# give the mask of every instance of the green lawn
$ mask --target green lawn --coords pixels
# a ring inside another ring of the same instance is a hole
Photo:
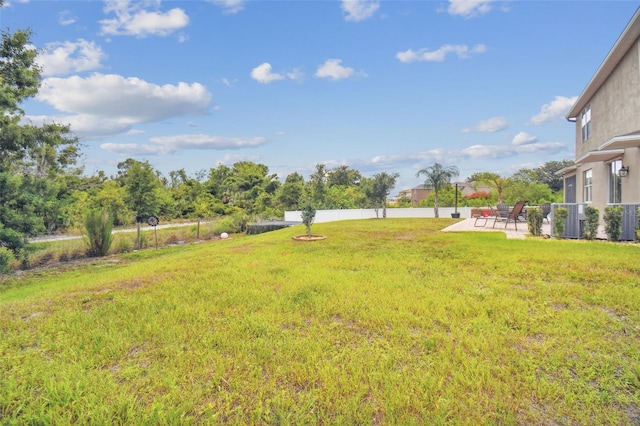
[[[0,424],[397,424],[401,425],[464,424],[639,424],[640,411],[640,245],[535,239],[507,240],[502,233],[439,233],[452,219],[384,219],[315,224],[312,233],[328,235],[326,241],[294,242],[291,237],[305,232],[302,226],[255,236],[232,235],[232,239],[132,253],[56,271],[32,272],[0,281]]]

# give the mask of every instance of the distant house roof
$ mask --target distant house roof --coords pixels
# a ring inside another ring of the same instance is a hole
[[[587,105],[594,95],[606,80],[633,44],[640,36],[640,8],[638,8],[622,33],[603,61],[590,81],[565,117],[568,121],[574,121],[579,114]]]

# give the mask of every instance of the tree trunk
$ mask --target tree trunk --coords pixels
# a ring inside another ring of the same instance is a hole
[[[435,218],[439,218],[439,217],[438,207],[439,203],[437,191],[434,196],[434,210]]]

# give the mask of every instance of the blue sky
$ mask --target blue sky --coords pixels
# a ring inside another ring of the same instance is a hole
[[[8,0],[0,11],[0,24],[3,29],[31,28],[43,71],[43,83],[39,95],[25,104],[26,119],[33,123],[68,122],[83,144],[85,174],[101,170],[114,175],[117,163],[128,158],[146,161],[165,174],[183,168],[190,174],[243,160],[264,164],[283,181],[287,175],[296,171],[307,178],[319,162],[331,168],[346,164],[368,176],[381,172],[401,174],[395,191],[422,183],[415,172],[436,162],[459,167],[461,180],[474,172],[491,171],[507,176],[523,167],[536,167],[550,160],[574,159],[574,126],[563,117],[592,76],[640,4],[635,1],[502,1],[494,0],[404,1],[144,0],[120,1]]]

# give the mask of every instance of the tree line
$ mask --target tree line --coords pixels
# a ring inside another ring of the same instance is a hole
[[[41,70],[35,62],[37,51],[30,46],[31,31],[19,30],[13,33],[3,31],[0,49],[0,183],[0,250],[8,250],[17,256],[24,254],[28,237],[81,229],[84,217],[90,212],[107,212],[115,226],[132,224],[144,217],[155,216],[163,220],[212,218],[218,216],[235,216],[242,223],[259,218],[272,219],[282,217],[285,210],[298,210],[305,204],[317,209],[382,208],[405,205],[406,199],[390,206],[387,200],[399,177],[397,173],[379,173],[367,178],[357,170],[344,165],[330,169],[320,163],[306,181],[299,173],[288,174],[282,183],[266,165],[245,161],[235,163],[231,166],[221,165],[189,175],[182,168],[164,175],[147,161],[128,159],[118,164],[116,176],[107,176],[102,170],[88,177],[78,163],[81,153],[79,141],[67,124],[51,123],[38,126],[21,122],[25,114],[20,106],[27,99],[37,95],[41,80]],[[561,188],[548,171],[560,165],[550,162],[540,169],[530,170],[524,169],[502,182],[500,176],[489,173],[478,174],[468,179],[493,185],[495,189],[481,203],[491,202],[492,197],[509,198],[509,188],[521,198],[528,191],[531,200],[553,201]],[[453,205],[452,189],[446,184],[438,188],[440,206]],[[459,197],[461,205],[476,202],[482,197]],[[432,196],[422,205],[433,206],[435,201]]]

